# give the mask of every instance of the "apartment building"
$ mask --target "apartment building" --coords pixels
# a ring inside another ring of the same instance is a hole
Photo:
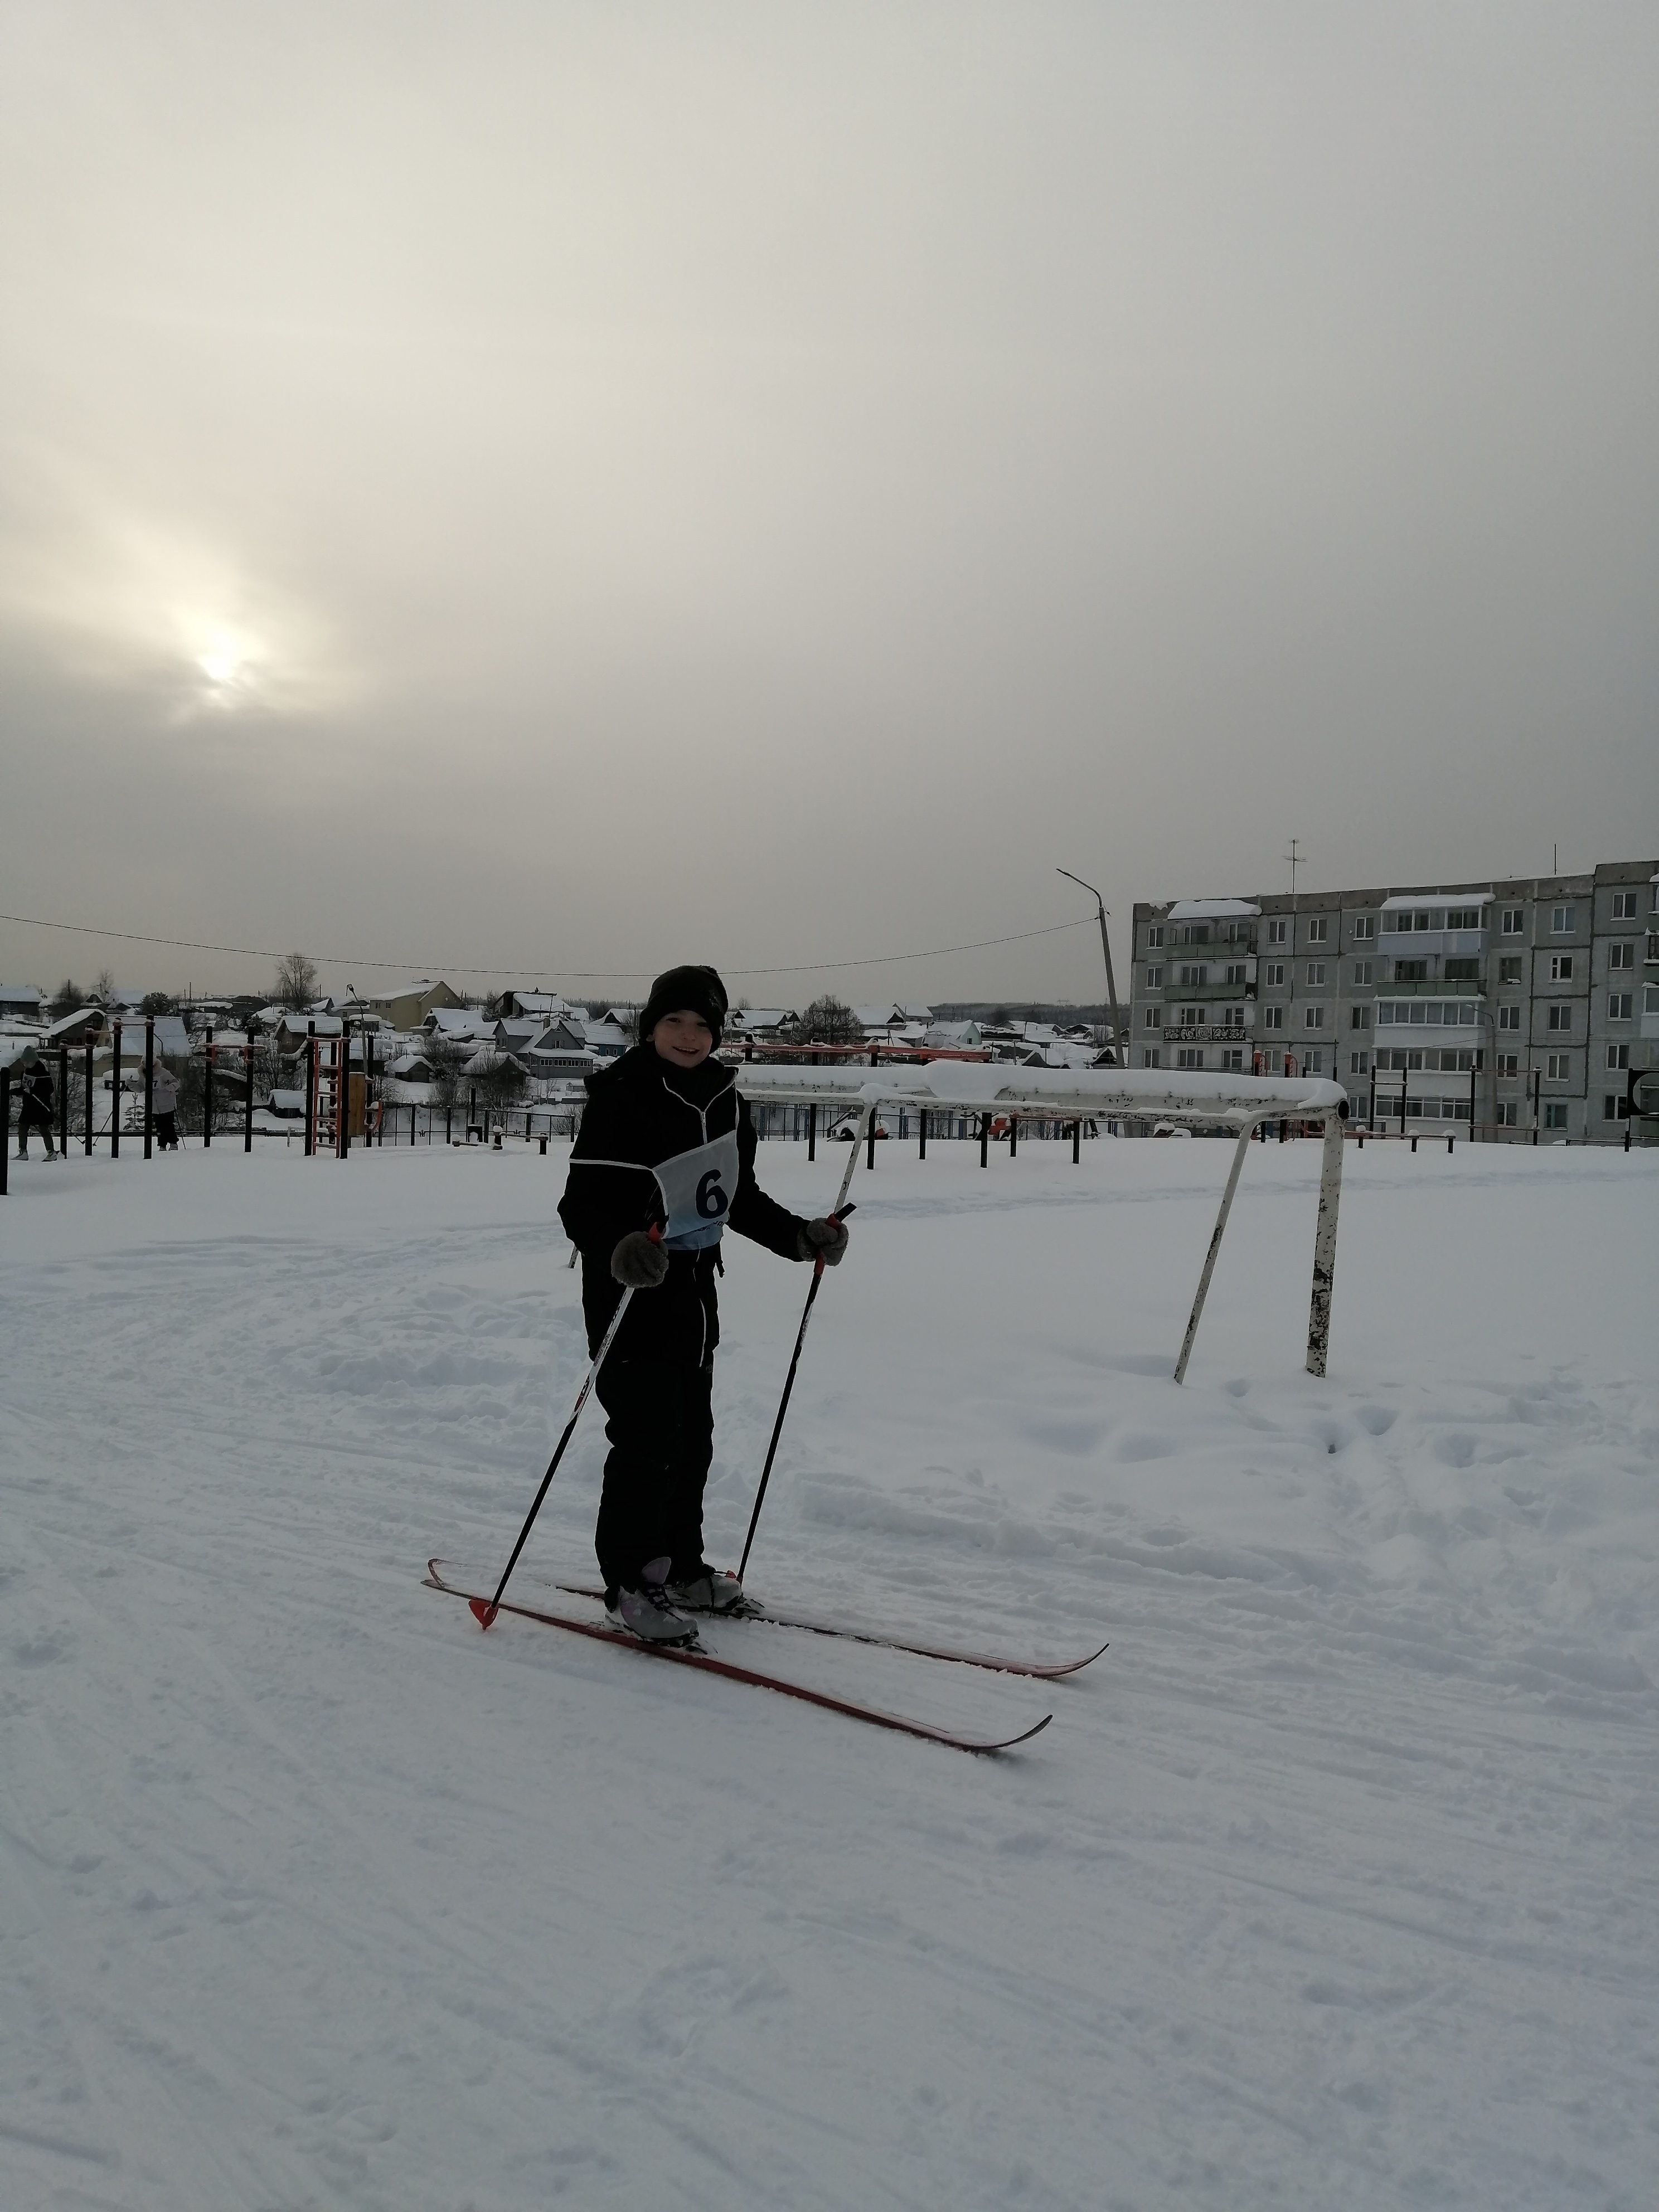
[[[1187,899],[1134,907],[1131,1060],[1135,1066],[1316,1074],[1343,1081],[1359,1110],[1407,1121],[1475,1122],[1484,1134],[1514,1141],[1623,1138],[1632,1071],[1659,1070],[1659,869],[1650,861],[1601,866],[1589,874],[1423,887]],[[1639,1140],[1659,1141],[1659,1121],[1638,1124]],[[1659,1080],[1646,1088],[1647,1103],[1659,1107]]]

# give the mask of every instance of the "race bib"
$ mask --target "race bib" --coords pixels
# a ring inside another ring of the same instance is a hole
[[[735,1132],[659,1164],[653,1170],[668,1219],[663,1242],[670,1251],[696,1250],[718,1242],[738,1186],[739,1166],[738,1142]]]

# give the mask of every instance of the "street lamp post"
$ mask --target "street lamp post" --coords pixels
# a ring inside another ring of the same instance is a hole
[[[1108,910],[1104,908],[1103,898],[1098,889],[1060,867],[1057,872],[1091,893],[1097,899],[1113,1029],[1113,1065],[1127,1065],[1127,1060],[1120,1060],[1119,1053],[1122,1043],[1121,1018],[1107,926]]]

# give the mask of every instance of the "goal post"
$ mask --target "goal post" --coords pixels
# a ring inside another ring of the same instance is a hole
[[[1249,1141],[1261,1123],[1277,1120],[1319,1123],[1323,1131],[1306,1357],[1307,1372],[1322,1377],[1327,1366],[1347,1097],[1340,1084],[1316,1078],[1247,1077],[1234,1073],[1121,1068],[1040,1069],[953,1059],[920,1063],[890,1062],[874,1067],[741,1062],[733,1068],[739,1091],[753,1103],[837,1106],[863,1113],[890,1107],[1051,1118],[1166,1121],[1184,1126],[1224,1127],[1238,1133],[1227,1181],[1173,1376],[1178,1384],[1184,1376]]]

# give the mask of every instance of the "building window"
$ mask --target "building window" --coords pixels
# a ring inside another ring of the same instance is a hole
[[[1148,950],[1162,947],[1165,940],[1164,926],[1154,924],[1148,927],[1146,943]]]
[[[1224,1070],[1242,1073],[1243,1066],[1243,1054],[1242,1048],[1223,1051],[1221,1064]]]
[[[1443,976],[1447,981],[1478,982],[1480,973],[1480,963],[1477,957],[1448,957],[1443,963]]]
[[[1613,1072],[1627,1070],[1630,1065],[1630,1045],[1626,1043],[1609,1043],[1606,1049],[1606,1065],[1608,1071]]]
[[[1518,937],[1523,933],[1523,908],[1516,907],[1504,908],[1502,913],[1501,930],[1503,935]]]
[[[1501,1031],[1518,1031],[1521,1027],[1521,1006],[1516,1004],[1501,1005],[1498,1011],[1498,1027]]]
[[[1544,1108],[1544,1126],[1547,1129],[1565,1131],[1568,1126],[1568,1108],[1565,1101],[1547,1103]]]
[[[1569,904],[1553,906],[1551,910],[1551,932],[1555,934],[1571,933],[1577,930],[1576,906]]]
[[[1553,1033],[1565,1032],[1571,1033],[1572,1026],[1571,1018],[1572,1009],[1570,1004],[1552,1006],[1547,1009],[1547,1029]]]
[[[1267,926],[1267,942],[1272,945],[1285,945],[1287,938],[1287,927],[1285,920],[1282,917],[1269,919]]]
[[[1322,1004],[1304,1007],[1304,1027],[1310,1030],[1322,1030],[1324,1026],[1326,1009]]]
[[[1142,1055],[1142,1066],[1148,1068],[1158,1068],[1161,1064],[1161,1055],[1159,1048],[1143,1048]]]
[[[1162,988],[1164,979],[1164,969],[1162,964],[1148,965],[1146,971],[1146,987],[1150,991]]]
[[[1285,1008],[1281,1006],[1270,1006],[1263,1010],[1262,1025],[1265,1030],[1272,1031],[1282,1030],[1285,1026]]]
[[[1192,1070],[1202,1069],[1204,1063],[1204,1054],[1201,1048],[1191,1047],[1182,1047],[1177,1049],[1176,1066],[1181,1069]]]
[[[1518,1126],[1518,1102],[1512,1100],[1498,1103],[1496,1110],[1496,1125],[1504,1127],[1515,1127]]]
[[[1633,994],[1630,992],[1610,992],[1607,1000],[1607,1018],[1611,1021],[1630,1021],[1632,1018]]]
[[[1200,1026],[1204,1021],[1205,1010],[1201,1004],[1192,1004],[1180,1006],[1177,1011],[1177,1020],[1179,1026],[1192,1028]]]
[[[1478,907],[1448,909],[1446,927],[1451,930],[1479,930],[1481,926],[1481,909]]]
[[[1202,987],[1207,982],[1207,968],[1201,965],[1183,965],[1180,969],[1179,981],[1181,986],[1188,988]]]
[[[1285,963],[1273,963],[1267,965],[1265,971],[1265,981],[1267,988],[1277,988],[1285,986],[1286,974]]]
[[[1310,919],[1307,927],[1306,941],[1309,945],[1323,944],[1328,940],[1328,917],[1319,916]]]
[[[1355,1006],[1351,1008],[1351,1029],[1358,1031],[1369,1029],[1371,1022],[1372,1009],[1366,1006]]]
[[[1567,1082],[1571,1077],[1571,1055],[1566,1053],[1551,1053],[1547,1057],[1545,1073],[1546,1079],[1552,1082]]]
[[[1307,1051],[1304,1057],[1303,1073],[1316,1075],[1322,1073],[1322,1054],[1318,1048]]]
[[[1149,1030],[1157,1030],[1160,1025],[1160,1010],[1154,1006],[1149,1006],[1144,1009],[1143,1018],[1144,1026]]]
[[[1369,940],[1375,939],[1376,918],[1374,915],[1361,915],[1354,920],[1353,934],[1356,940]]]
[[[1402,959],[1395,961],[1395,978],[1397,981],[1427,981],[1427,961],[1424,959]]]
[[[1629,1101],[1626,1096],[1616,1094],[1603,1094],[1602,1118],[1608,1122],[1629,1119]]]
[[[1520,956],[1501,957],[1498,964],[1498,980],[1500,986],[1519,987],[1522,981],[1522,961]]]
[[[1373,981],[1374,963],[1368,960],[1355,963],[1353,973],[1353,982],[1356,987],[1364,987],[1371,985]]]
[[[1635,920],[1637,915],[1637,893],[1633,890],[1616,890],[1613,893],[1612,919],[1615,921]]]
[[[1247,985],[1249,978],[1247,963],[1240,962],[1229,964],[1225,969],[1224,981],[1227,985],[1242,987]]]
[[[1615,941],[1609,946],[1609,968],[1613,970],[1633,969],[1635,963],[1635,945],[1633,940]]]
[[[1326,963],[1322,962],[1309,962],[1306,965],[1306,981],[1310,987],[1322,987],[1326,980]]]
[[[1550,966],[1550,980],[1553,982],[1571,981],[1573,977],[1573,954],[1559,954],[1551,957]]]
[[[1350,1053],[1350,1074],[1364,1074],[1368,1072],[1369,1054],[1365,1050]]]
[[[1495,1064],[1497,1075],[1501,1079],[1505,1078],[1514,1079],[1518,1073],[1518,1054],[1515,1053],[1500,1053],[1496,1057]]]

